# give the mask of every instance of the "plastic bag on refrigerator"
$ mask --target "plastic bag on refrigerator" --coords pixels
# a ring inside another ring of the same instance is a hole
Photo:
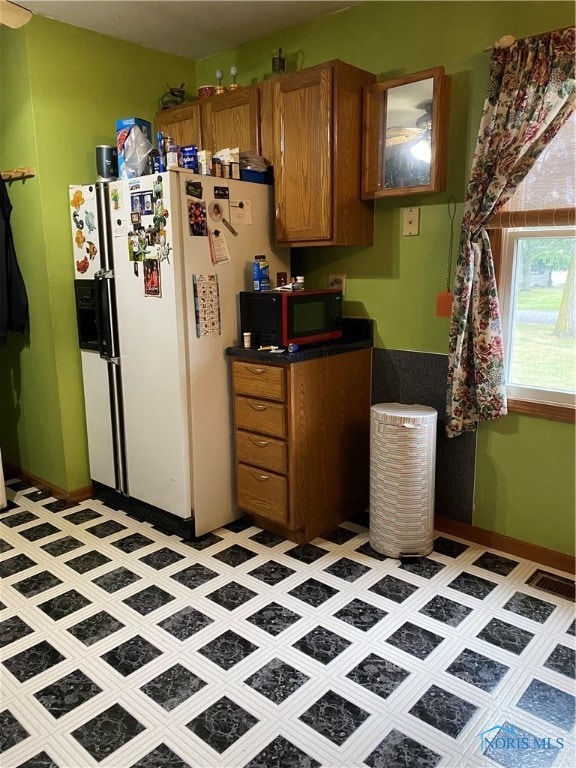
[[[154,149],[152,144],[146,137],[138,126],[134,125],[131,129],[119,151],[123,161],[119,163],[120,169],[120,178],[127,179],[143,175],[147,172],[149,154]]]

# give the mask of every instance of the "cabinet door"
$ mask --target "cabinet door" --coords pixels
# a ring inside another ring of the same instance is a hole
[[[172,137],[179,146],[194,145],[202,148],[202,138],[200,112],[200,102],[194,102],[183,106],[165,110],[157,113],[156,118],[157,129],[162,132]]]
[[[322,241],[332,239],[332,212],[333,204],[332,174],[333,130],[332,100],[333,74],[331,65],[312,68],[279,78],[273,85],[275,134],[277,143],[275,161],[276,209],[276,242]]]
[[[259,91],[257,87],[248,86],[207,99],[202,104],[202,123],[205,148],[214,152],[226,148],[238,147],[242,151],[250,151],[260,154],[259,123]]]

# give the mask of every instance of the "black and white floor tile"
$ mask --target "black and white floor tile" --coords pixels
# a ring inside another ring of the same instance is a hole
[[[3,768],[359,768],[432,768],[436,766],[574,766],[575,654],[574,603],[526,584],[540,565],[439,534],[433,552],[424,559],[403,563],[373,552],[365,526],[351,522],[301,547],[241,520],[191,543],[154,529],[94,500],[71,507],[18,480],[8,483],[9,507],[0,512],[0,646],[1,650],[0,763]]]

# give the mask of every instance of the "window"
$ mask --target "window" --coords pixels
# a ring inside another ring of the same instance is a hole
[[[576,380],[576,345],[574,337],[574,300],[574,268],[575,230],[571,228],[513,228],[504,233],[502,273],[507,290],[502,295],[501,308],[505,337],[508,395],[513,398],[524,398],[568,405],[574,401],[574,384]]]
[[[561,420],[574,421],[575,408],[576,370],[576,257],[575,200],[576,114],[574,114],[540,156],[530,172],[503,210],[490,223],[490,236],[498,282],[507,370],[507,391],[510,410]]]

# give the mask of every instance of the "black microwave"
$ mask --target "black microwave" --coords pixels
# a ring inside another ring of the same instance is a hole
[[[242,333],[250,332],[252,346],[267,345],[286,346],[291,343],[300,344],[307,344],[338,339],[342,337],[342,293],[340,289],[317,289],[319,290],[246,292],[240,292],[240,316]]]

